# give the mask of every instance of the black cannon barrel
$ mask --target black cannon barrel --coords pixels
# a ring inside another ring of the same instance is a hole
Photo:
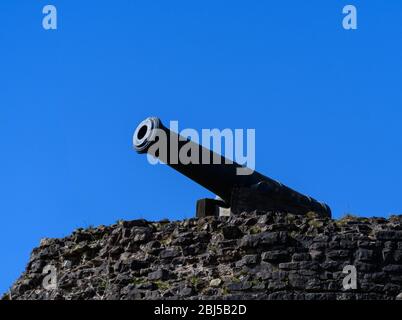
[[[147,153],[158,159],[210,191],[221,198],[226,204],[230,205],[233,190],[237,187],[247,187],[268,193],[274,198],[286,203],[293,203],[310,211],[323,212],[330,216],[330,208],[325,204],[317,201],[255,171],[250,170],[248,174],[239,174],[239,169],[245,171],[245,167],[181,136],[165,127],[159,118],[153,117],[149,117],[140,123],[136,129],[133,138],[133,145],[135,150],[141,154]],[[196,154],[198,161],[187,163],[182,163],[178,154],[183,147],[187,150],[197,150]],[[158,142],[160,146],[166,145],[167,152],[161,152],[161,148],[153,148]],[[166,140],[160,141],[161,137],[166,137]]]

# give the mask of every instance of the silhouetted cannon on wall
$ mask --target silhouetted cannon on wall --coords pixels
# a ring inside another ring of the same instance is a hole
[[[238,175],[239,171],[246,168],[202,146],[182,137],[166,128],[158,118],[150,117],[141,122],[136,129],[133,138],[133,144],[136,151],[141,154],[147,153],[158,159],[218,196],[221,199],[202,199],[197,202],[197,217],[212,215],[227,215],[231,213],[236,214],[246,211],[260,210],[269,211],[285,211],[297,214],[305,214],[312,211],[322,216],[331,217],[331,209],[325,204],[317,201],[255,171],[248,175]],[[179,151],[184,147],[188,150],[197,150],[196,154],[199,160],[195,163],[182,163],[175,150]],[[158,148],[153,148],[159,140],[161,136],[165,136],[166,152],[161,152]]]

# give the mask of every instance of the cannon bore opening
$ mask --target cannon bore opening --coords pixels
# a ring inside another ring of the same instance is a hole
[[[148,127],[144,125],[145,126],[142,126],[138,132],[137,139],[139,140],[143,139],[146,135],[148,131]]]

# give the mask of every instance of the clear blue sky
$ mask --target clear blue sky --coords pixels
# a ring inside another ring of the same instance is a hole
[[[42,237],[60,237],[68,235],[74,228],[113,223],[119,219],[179,219],[193,216],[196,199],[209,196],[208,192],[164,166],[150,166],[146,159],[132,151],[131,138],[137,123],[149,115],[156,115],[166,121],[179,119],[181,128],[255,128],[257,136],[257,170],[302,192],[329,203],[336,218],[347,212],[367,216],[383,216],[402,212],[402,144],[401,131],[402,109],[402,1],[213,1],[117,0],[113,1],[5,0],[0,2],[0,207],[1,221],[0,244],[0,292],[4,292],[24,269],[31,251]],[[50,2],[58,8],[58,31],[45,31],[42,27],[42,7]],[[342,27],[342,7],[351,3],[358,8],[358,31],[345,31]]]

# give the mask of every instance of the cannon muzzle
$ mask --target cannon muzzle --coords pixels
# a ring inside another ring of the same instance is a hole
[[[141,122],[136,129],[133,138],[134,149],[140,154],[148,153],[218,196],[221,200],[215,202],[213,206],[229,208],[232,213],[237,213],[250,210],[270,210],[285,211],[302,214],[312,211],[326,217],[331,216],[331,210],[326,204],[319,202],[253,170],[248,170],[248,174],[244,174],[245,168],[239,164],[188,139],[170,130],[164,126],[159,118],[151,117]],[[197,209],[197,216],[210,215],[220,211],[206,209],[212,206],[198,203],[197,208],[202,208],[203,213],[199,213],[199,209]],[[192,161],[182,160],[180,156],[181,152],[191,153]]]

